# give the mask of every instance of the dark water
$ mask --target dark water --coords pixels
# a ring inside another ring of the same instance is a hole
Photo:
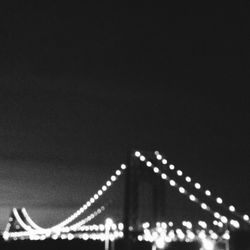
[[[26,240],[22,241],[13,241],[7,242],[1,241],[0,245],[0,249],[4,249],[15,250],[19,249],[36,250],[44,250],[51,249],[56,250],[54,249],[66,250],[70,249],[71,250],[84,250],[82,249],[89,250],[104,250],[104,242],[90,240],[86,241],[80,240],[74,240],[70,241],[66,240],[55,240],[33,241]],[[177,242],[171,244],[164,249],[173,250],[199,250],[200,246],[198,242],[189,243]],[[132,244],[132,250],[152,250],[152,244],[145,242],[136,242]],[[121,240],[114,243],[114,248],[109,250],[129,250],[125,246],[124,242]]]
[[[104,242],[89,240],[90,241],[76,240],[69,241],[67,240],[55,240],[33,241],[25,240],[23,241],[15,241],[5,242],[1,241],[0,245],[0,249],[4,249],[15,250],[19,249],[36,250],[45,250],[49,249],[58,250],[86,250],[104,250]],[[200,250],[200,246],[197,242],[191,243],[187,243],[177,242],[171,244],[164,249],[175,250]],[[152,250],[151,244],[146,242],[134,242],[131,250]],[[115,248],[109,250],[127,250],[123,241],[121,240],[115,242]]]

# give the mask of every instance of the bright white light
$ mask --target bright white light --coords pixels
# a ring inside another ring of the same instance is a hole
[[[111,181],[113,181],[113,182],[117,180],[116,176],[112,175],[111,177]]]
[[[107,186],[111,186],[112,185],[111,181],[107,181],[106,184]]]
[[[228,222],[228,219],[224,216],[223,216],[219,219],[221,219],[222,223],[224,223],[224,224]]]
[[[171,221],[169,221],[168,224],[170,227],[173,227],[173,222]]]
[[[159,154],[155,157],[159,160],[163,159],[161,158],[163,157]]]
[[[104,184],[102,187],[103,192],[104,191],[108,190],[107,189],[107,188]]]
[[[198,222],[199,226],[200,226],[204,229],[208,228],[207,227],[207,223],[203,221],[200,221]]]
[[[136,151],[135,154],[136,157],[139,157],[141,155],[139,151]]]
[[[202,186],[198,183],[194,183],[196,184],[194,185],[196,189],[200,189],[201,187]]]
[[[161,226],[163,229],[167,229],[167,225],[164,221],[163,223],[162,221]]]
[[[240,226],[239,222],[235,220],[230,220],[230,224],[236,228],[239,228]]]
[[[211,196],[211,192],[208,190],[205,191],[206,196]]]
[[[98,194],[100,197],[103,193],[103,191],[102,190],[98,190]]]
[[[182,230],[178,228],[177,230],[176,228],[176,233],[178,238],[181,240],[183,240],[185,237],[185,235]]]
[[[183,194],[184,192],[185,194],[185,189],[182,187],[180,187],[179,190],[179,192]]]
[[[152,163],[149,161],[147,161],[146,164],[149,168],[150,167],[152,166]]]
[[[214,215],[215,218],[219,219],[220,218],[220,214],[217,212],[215,212]]]
[[[203,248],[205,250],[213,250],[214,248],[214,242],[213,241],[208,239],[209,238],[204,238],[203,240],[202,238],[202,242]]]
[[[118,223],[118,229],[122,231],[124,228],[124,227],[123,223]]]
[[[196,199],[196,197],[195,196],[191,194],[189,197],[189,198],[191,201],[195,201]]]
[[[122,168],[123,170],[127,168],[128,167],[124,164],[122,164],[121,166],[121,170]]]
[[[185,178],[186,182],[191,182],[191,178],[188,176]]]
[[[177,174],[178,176],[182,176],[183,174],[184,173],[180,170],[177,170]]]
[[[213,223],[213,225],[217,226],[218,225],[218,221],[214,220]]]
[[[189,229],[193,228],[192,227],[192,223],[190,221],[186,221],[184,225],[186,227]]]
[[[163,237],[158,237],[155,242],[156,247],[159,249],[164,249],[165,247],[165,242]]]
[[[170,164],[169,167],[170,170],[174,170],[175,168],[176,167],[172,164]]]
[[[137,241],[142,241],[143,240],[143,236],[142,235],[138,235],[137,239],[139,240]]]
[[[94,197],[95,201],[96,200],[99,198],[98,194],[95,194]]]
[[[167,175],[164,173],[162,173],[161,176],[162,179],[167,179]]]
[[[150,227],[150,226],[149,222],[144,222],[142,225],[143,229],[146,229]]]
[[[202,209],[206,210],[208,207],[205,203],[202,203],[201,206]]]
[[[162,159],[162,164],[166,165],[167,164],[167,160],[166,159]]]
[[[226,240],[230,240],[230,235],[228,231],[226,231],[222,236],[223,239]]]
[[[121,171],[119,170],[117,170],[116,173],[117,176],[121,175]]]
[[[141,154],[140,159],[141,161],[145,161],[145,157],[142,155]]]
[[[217,225],[218,227],[223,228],[223,224],[220,220]]]
[[[175,186],[176,184],[174,180],[170,180],[169,182],[171,186]]]
[[[153,171],[156,173],[160,172],[159,171],[159,168],[155,167],[154,167]]]
[[[105,227],[109,227],[110,228],[112,226],[113,222],[114,221],[110,218],[107,218],[105,221]]]
[[[249,221],[249,217],[246,213],[243,217],[243,218],[245,221]]]
[[[218,235],[214,232],[211,232],[210,236],[213,240],[217,240],[218,239]]]
[[[232,204],[231,206],[230,204],[229,209],[231,212],[235,212],[235,208]]]
[[[217,196],[216,201],[218,204],[222,204],[223,202],[223,201],[219,196],[218,198]]]

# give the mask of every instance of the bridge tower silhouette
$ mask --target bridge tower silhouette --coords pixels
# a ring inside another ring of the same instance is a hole
[[[136,239],[137,233],[141,230],[139,221],[140,205],[140,185],[145,181],[149,187],[150,186],[152,192],[148,195],[147,199],[151,199],[152,204],[151,208],[152,214],[151,222],[162,221],[165,219],[165,189],[164,187],[165,183],[160,180],[151,170],[144,167],[142,167],[142,163],[135,155],[136,150],[132,150],[128,152],[127,161],[127,170],[125,178],[124,210],[124,216],[123,220],[124,228],[124,238],[125,242],[126,250],[132,249],[132,242]],[[153,152],[149,151],[146,152],[144,151],[151,160],[153,159]],[[147,209],[151,209],[148,206]]]

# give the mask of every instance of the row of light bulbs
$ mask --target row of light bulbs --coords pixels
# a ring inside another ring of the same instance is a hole
[[[250,220],[249,215],[246,214],[242,215],[236,212],[236,210],[235,206],[231,205],[227,206],[225,205],[222,198],[220,197],[213,197],[211,191],[207,189],[205,189],[204,192],[205,195],[220,205],[224,205],[228,211],[241,218],[246,222],[250,224]],[[185,178],[185,180],[188,183],[193,184],[194,188],[200,191],[202,191],[202,187],[200,183],[197,182],[193,183],[191,177],[187,176],[185,177],[183,171],[181,170],[176,170],[176,174],[181,177]],[[167,160],[163,158],[163,156],[157,151],[155,151],[155,156],[158,161],[159,161],[164,165],[168,164],[167,163]],[[175,167],[173,164],[169,164],[169,168],[171,171],[175,171]]]
[[[120,168],[115,171],[115,172],[97,192],[84,204],[75,212],[70,216],[58,224],[49,228],[44,228],[40,227],[34,223],[30,217],[25,209],[21,209],[24,215],[27,220],[31,225],[27,225],[21,218],[18,213],[16,209],[13,210],[15,216],[22,228],[28,232],[32,232],[32,234],[44,234],[42,233],[48,234],[53,233],[51,232],[57,233],[63,229],[70,223],[78,217],[84,212],[88,209],[107,191],[113,184],[123,173],[126,169],[128,167],[124,164],[121,164]],[[26,236],[26,232],[19,232],[18,236],[16,236],[14,232],[9,234],[8,229],[4,231],[6,237],[14,233],[14,237],[19,237]],[[79,227],[85,223],[87,218],[85,218],[85,220],[83,220],[72,225],[71,228],[74,228]],[[100,211],[98,210],[96,215],[91,214],[88,218],[89,219],[94,219],[91,217],[98,215],[102,210]]]
[[[58,224],[50,228],[53,231],[57,231],[61,229],[70,223],[78,217],[96,202],[112,185],[122,174],[123,172],[127,167],[125,164],[122,164],[119,169],[118,168],[115,172],[106,182],[92,197],[75,212],[70,216]]]
[[[153,165],[152,162],[148,161],[144,155],[143,155],[138,151],[136,151],[135,154],[136,157],[140,159],[140,161],[145,162],[146,166],[150,168],[152,168],[153,172],[159,175],[160,175],[161,179],[168,181],[169,185],[172,187],[173,187],[177,188],[180,193],[185,195],[188,196],[189,200],[193,202],[198,203],[202,209],[207,211],[211,213],[216,219],[218,219],[224,224],[228,223],[228,220],[226,216],[221,215],[217,212],[213,211],[207,204],[198,200],[197,197],[190,193],[183,187],[178,184],[175,180],[169,178],[165,173],[161,172],[159,168]],[[163,163],[163,164],[167,164],[167,160],[162,158],[162,156],[161,155],[161,159]],[[158,155],[158,159],[160,158]]]
[[[92,220],[97,216],[102,213],[105,209],[105,206],[102,206],[95,211],[89,215],[85,218],[74,224],[66,228],[69,228],[69,230],[77,230],[79,229],[84,225]]]

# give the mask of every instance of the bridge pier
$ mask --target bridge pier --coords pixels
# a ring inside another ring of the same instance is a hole
[[[152,190],[152,206],[153,218],[152,218],[154,222],[158,221],[162,221],[165,217],[165,192],[164,183],[160,181],[151,171],[144,171],[146,170],[144,165],[140,165],[145,163],[140,161],[135,155],[135,151],[131,151],[128,153],[127,164],[127,170],[125,180],[125,185],[124,208],[124,232],[125,250],[132,250],[132,246],[133,242],[137,240],[137,235],[139,232],[139,186],[142,181],[146,181],[151,186]],[[148,152],[150,156],[153,152]]]

